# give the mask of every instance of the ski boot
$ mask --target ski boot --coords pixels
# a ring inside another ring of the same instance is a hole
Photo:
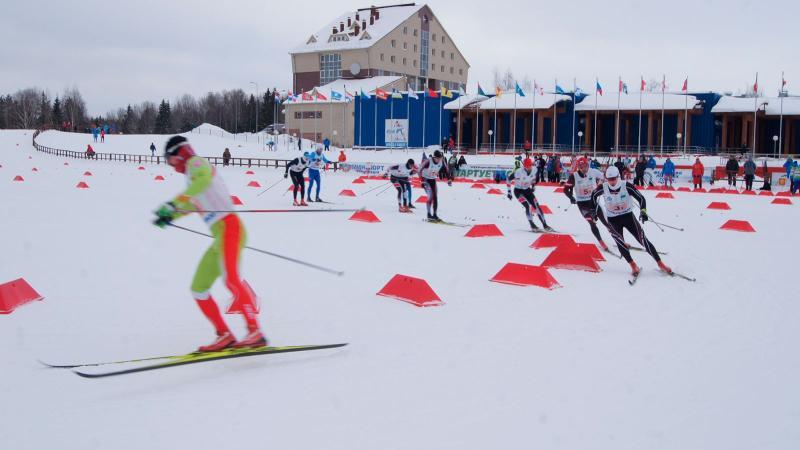
[[[212,343],[198,348],[198,352],[213,352],[220,351],[233,346],[236,344],[236,339],[230,331],[225,332],[217,335],[217,337]]]
[[[609,247],[607,245],[604,241],[599,241],[600,247],[601,245],[602,250],[607,252],[609,251]]]
[[[638,276],[641,270],[639,266],[634,262],[636,261],[632,261],[629,263],[632,270],[632,276],[636,277],[637,276]]]
[[[399,204],[398,209],[400,213],[404,213],[407,212],[407,208],[404,206]]]
[[[413,204],[409,204],[408,207],[410,209],[416,209],[416,208]]]
[[[529,223],[532,231],[536,232],[540,231],[539,227],[531,220],[529,220]]]
[[[318,196],[317,196],[315,201],[318,202],[325,202]]]
[[[256,329],[251,331],[246,337],[232,345],[233,348],[255,348],[264,347],[268,344],[267,340],[264,336],[260,330]]]
[[[435,212],[432,216],[432,220],[436,222],[442,222],[442,221]]]
[[[545,224],[544,225],[544,230],[548,232],[553,232],[554,230],[549,225]]]
[[[308,206],[308,204],[303,200],[302,199],[299,205],[302,206]]]
[[[293,202],[293,206],[300,206],[300,203],[295,199]]]
[[[658,266],[661,271],[667,274],[672,275],[673,272],[671,268],[665,265],[664,262],[659,260],[658,262]]]

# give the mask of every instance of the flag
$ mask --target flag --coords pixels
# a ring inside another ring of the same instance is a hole
[[[787,82],[783,77],[782,75],[782,89],[786,87]]]
[[[516,83],[515,90],[517,95],[522,96],[520,97],[525,97],[525,94],[521,87],[520,87],[518,83]]]
[[[622,91],[624,94],[628,94],[628,88],[627,84],[623,82],[622,85]]]
[[[688,76],[684,81],[683,85],[681,90],[685,92],[688,90]]]
[[[457,92],[459,96],[463,96],[466,95],[466,94],[460,85],[457,91]]]
[[[600,94],[602,97],[603,93],[603,89],[601,85],[600,86],[599,81],[596,81],[596,92]]]
[[[304,91],[301,96],[302,100],[305,101],[313,101],[313,98],[310,93]]]
[[[555,87],[555,93],[558,94],[565,94],[565,92],[560,86],[556,84]]]
[[[280,102],[281,98],[280,93],[279,94],[276,90],[274,93],[274,99],[276,102]]]
[[[319,100],[326,101],[328,100],[326,96],[324,96],[321,92],[317,91],[316,92],[316,99]]]
[[[349,101],[353,100],[355,96],[354,94],[350,92],[345,88],[345,100],[349,102]]]
[[[646,88],[646,83],[642,76],[641,80],[641,84],[640,91],[644,91]]]
[[[666,76],[662,77],[662,85],[661,89],[663,93],[666,89],[666,86],[665,77]]]
[[[393,88],[392,90],[392,94],[391,96],[392,98],[401,99],[403,98],[401,93],[398,90]]]
[[[431,98],[438,98],[439,96],[439,94],[437,92],[430,88],[428,88],[427,92],[427,96]]]
[[[575,96],[579,96],[583,95],[583,91],[578,87],[575,87],[575,90],[573,94]]]
[[[416,92],[412,90],[409,87],[408,92],[408,96],[409,98],[413,98],[416,100],[420,99],[419,98]]]
[[[441,92],[441,96],[443,97],[452,98],[452,91],[451,91],[444,87],[442,87]]]
[[[370,96],[366,93],[364,91],[362,87],[360,93],[361,98],[365,100],[369,100],[370,98]]]
[[[753,88],[755,94],[759,93],[758,92],[758,84],[757,77],[758,75],[756,73],[756,77],[755,82]]]
[[[339,92],[331,90],[331,91],[330,95],[332,100],[340,101],[342,100],[342,96]]]
[[[479,83],[478,82],[477,89],[477,94],[480,96],[488,97],[488,96],[482,89]]]
[[[495,93],[496,97],[498,97],[498,98],[502,96],[502,89],[498,86],[496,86]]]
[[[382,100],[387,100],[390,94],[386,91],[378,88],[376,88],[375,93],[376,97]]]
[[[534,92],[537,92],[537,90],[542,97],[544,94],[543,87],[541,86],[534,80]]]

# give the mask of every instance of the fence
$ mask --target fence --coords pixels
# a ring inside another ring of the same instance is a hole
[[[53,148],[41,145],[36,142],[36,138],[42,130],[37,130],[33,135],[32,140],[32,144],[38,151],[57,156],[80,159],[89,159],[105,161],[126,162],[138,164],[166,164],[166,159],[162,156],[154,156],[116,153],[95,153],[91,156],[84,152]],[[225,165],[225,158],[213,156],[211,157],[205,157],[211,164],[221,166],[260,167],[275,167],[273,168],[285,167],[292,160],[279,159],[230,157]],[[338,162],[332,162],[332,168],[334,171],[338,170]]]

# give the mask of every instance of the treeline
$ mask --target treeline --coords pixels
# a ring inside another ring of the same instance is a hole
[[[66,131],[87,132],[96,127],[105,127],[111,132],[129,134],[165,134],[186,132],[203,123],[215,125],[231,133],[254,132],[274,123],[285,123],[280,102],[275,100],[276,90],[267,90],[257,102],[255,96],[240,89],[218,92],[210,92],[198,99],[186,94],[170,102],[164,99],[158,104],[148,101],[111,111],[104,116],[88,117],[86,104],[77,88],[68,89],[51,99],[47,92],[34,88],[26,88],[9,95],[0,95],[0,129],[56,129]]]

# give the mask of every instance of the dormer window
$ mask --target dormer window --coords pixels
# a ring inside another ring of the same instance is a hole
[[[368,32],[365,31],[361,37],[360,40],[370,40],[372,39]]]
[[[335,34],[330,36],[328,42],[345,42],[349,41],[349,38],[347,34]]]
[[[315,36],[313,35],[308,39],[307,44],[308,45],[318,42]]]

